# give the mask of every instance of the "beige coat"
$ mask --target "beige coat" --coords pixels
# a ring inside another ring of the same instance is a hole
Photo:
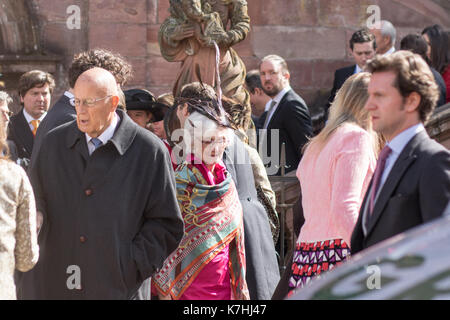
[[[36,225],[36,212],[34,196],[30,183],[26,174],[22,168],[10,161],[1,159],[0,162],[0,299],[16,299],[16,290],[14,282],[14,269],[24,272],[30,270],[36,263],[38,259],[39,250],[37,242]]]

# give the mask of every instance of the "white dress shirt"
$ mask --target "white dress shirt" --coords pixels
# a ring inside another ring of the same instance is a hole
[[[357,63],[355,69],[354,74],[357,74],[363,71],[364,70],[360,68],[358,64]]]
[[[396,50],[394,46],[392,46],[387,52],[382,55],[382,56],[386,56],[391,54],[395,52]]]
[[[269,112],[270,106],[272,102],[273,101],[277,102],[276,103],[274,107],[272,108],[271,112],[267,114],[266,121],[267,125],[262,129],[267,129],[267,127],[280,102],[286,93],[290,90],[291,90],[291,87],[288,85],[283,89],[273,98],[266,103],[266,109],[265,111]]]
[[[398,158],[400,154],[408,143],[409,143],[412,138],[425,129],[422,123],[413,126],[405,130],[399,134],[389,142],[387,144],[391,149],[392,151],[386,160],[385,167],[382,174],[380,182],[380,186],[378,190],[381,190],[393,166]]]
[[[31,123],[31,121],[35,120],[39,120],[39,123],[43,120],[47,113],[48,112],[44,112],[38,119],[34,119],[24,108],[23,111],[24,116],[26,120],[29,125],[31,131],[35,130],[34,129],[34,127]]]
[[[405,130],[399,134],[387,144],[390,148],[392,150],[389,156],[387,157],[384,169],[380,180],[380,184],[375,198],[375,203],[386,181],[388,176],[399,156],[405,147],[415,135],[422,131],[426,130],[425,129],[422,123],[420,123]],[[362,226],[364,235],[367,235],[367,224],[369,212],[369,199],[365,204],[363,211],[363,215]],[[371,187],[367,192],[371,193]]]
[[[113,119],[111,123],[108,127],[101,135],[97,137],[103,144],[104,145],[113,137],[115,130],[119,122],[119,120],[118,116],[115,112],[114,115]],[[90,137],[86,132],[85,134],[86,140],[89,152],[89,156],[90,155],[95,151],[95,147],[93,143],[91,141],[92,137]]]

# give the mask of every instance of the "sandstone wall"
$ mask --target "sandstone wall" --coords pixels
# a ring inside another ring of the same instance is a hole
[[[252,20],[252,29],[247,39],[235,47],[249,69],[255,68],[260,58],[267,54],[276,53],[286,58],[291,71],[292,85],[305,99],[316,114],[332,86],[334,70],[351,63],[348,51],[348,41],[352,33],[365,24],[368,17],[367,9],[368,5],[378,5],[381,10],[381,18],[392,21],[398,28],[399,38],[411,32],[418,32],[428,25],[439,23],[450,29],[450,13],[445,1],[416,0],[248,0],[249,14]],[[178,69],[178,63],[167,63],[160,55],[157,37],[159,26],[168,15],[169,0],[29,0],[32,4],[30,15],[37,20],[40,53],[61,56],[61,69],[64,74],[74,54],[80,51],[98,47],[107,48],[122,54],[131,62],[134,68],[134,77],[128,85],[130,87],[145,87],[158,94],[170,91]],[[68,9],[72,4],[80,7],[81,19],[80,28],[71,30],[67,27]],[[62,92],[67,84],[61,81],[57,93]]]

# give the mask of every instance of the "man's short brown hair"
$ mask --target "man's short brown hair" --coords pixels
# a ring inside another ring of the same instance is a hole
[[[431,71],[424,59],[418,55],[408,51],[399,51],[387,56],[377,56],[367,64],[368,71],[373,73],[380,72],[393,72],[397,75],[393,85],[398,89],[403,98],[407,98],[411,93],[415,92],[419,94],[421,99],[418,109],[421,121],[425,123],[428,119],[436,106],[439,96],[439,90]]]
[[[262,63],[266,61],[269,61],[273,63],[277,63],[280,67],[280,72],[281,70],[283,74],[289,73],[288,65],[287,64],[286,60],[281,57],[281,56],[273,54],[272,54],[264,57],[263,57],[259,63],[258,69],[260,70]]]
[[[370,33],[368,29],[364,28],[359,30],[354,33],[353,34],[349,42],[350,47],[353,52],[354,48],[354,44],[357,43],[359,44],[373,41],[373,49],[376,50],[377,46],[374,35]]]
[[[46,72],[39,70],[33,70],[28,72],[27,72],[22,75],[19,80],[18,90],[21,97],[24,97],[29,90],[35,87],[41,88],[46,84],[48,84],[50,93],[52,93],[55,86],[55,82],[53,76]]]

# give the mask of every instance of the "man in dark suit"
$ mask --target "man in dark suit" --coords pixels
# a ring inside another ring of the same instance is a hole
[[[14,142],[17,148],[19,158],[23,158],[30,159],[31,157],[36,131],[40,123],[45,117],[51,101],[51,94],[55,86],[54,78],[48,73],[38,70],[33,70],[22,75],[19,80],[19,89],[20,101],[23,106],[22,111],[11,117],[9,125],[9,133],[8,138]]]
[[[380,154],[373,178],[361,206],[359,218],[352,235],[351,244],[352,253],[356,253],[379,242],[419,225],[441,216],[450,198],[450,152],[428,136],[423,125],[428,119],[436,105],[439,93],[432,74],[426,63],[420,56],[407,51],[399,51],[387,56],[378,56],[368,63],[368,70],[373,73],[368,87],[369,97],[365,108],[370,112],[374,129],[385,137],[387,142]]]
[[[267,115],[266,107],[271,99],[263,90],[260,77],[259,70],[251,70],[247,72],[245,80],[245,86],[250,96],[250,100],[252,112],[252,119],[255,125],[258,135],[258,130],[261,129]]]
[[[268,130],[260,132],[259,139],[259,152],[265,165],[270,164],[266,167],[268,175],[280,175],[281,171],[280,164],[282,144],[285,143],[286,169],[286,173],[297,169],[302,153],[302,148],[312,134],[312,122],[308,107],[302,98],[295,92],[291,89],[289,81],[290,75],[286,61],[278,55],[270,55],[263,58],[259,67],[262,86],[264,91],[271,99],[269,108],[262,129]]]
[[[362,72],[368,60],[372,59],[375,55],[376,46],[375,37],[366,29],[362,29],[355,32],[350,39],[350,52],[356,64],[336,70],[334,77],[333,87],[330,94],[326,108],[326,114],[328,117],[328,110],[334,100],[337,92],[351,75]]]

